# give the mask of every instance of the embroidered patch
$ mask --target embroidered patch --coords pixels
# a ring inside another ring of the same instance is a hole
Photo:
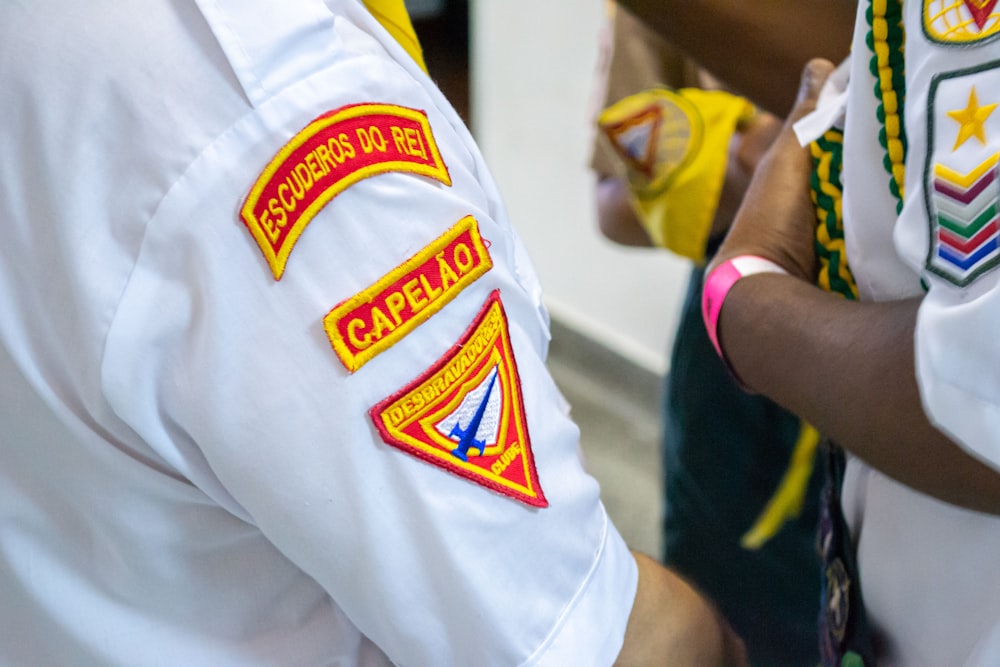
[[[603,112],[597,123],[631,171],[642,174],[646,181],[645,185],[654,189],[666,188],[679,170],[691,160],[701,146],[703,129],[700,115],[697,108],[680,94],[664,89],[657,89],[627,98]]]
[[[324,326],[335,352],[348,370],[353,372],[402,338],[442,308],[463,290],[492,267],[492,261],[479,232],[477,221],[468,215],[421,251],[368,288],[338,305],[324,318]]]
[[[440,154],[426,115],[423,111],[385,104],[360,104],[343,107],[320,116],[295,135],[274,157],[254,183],[241,209],[241,217],[262,251],[276,280],[280,280],[292,249],[306,226],[327,203],[350,186],[368,177],[389,172],[407,172],[435,179],[451,186],[450,176]]]
[[[998,169],[1000,156],[1000,114],[995,114],[1000,98],[1000,70],[996,69],[1000,62],[993,62],[990,66],[940,75],[932,82],[930,94],[930,124],[927,165],[925,172],[925,197],[930,223],[930,240],[926,268],[958,286],[966,286],[1000,262],[999,224],[1000,184]]]
[[[663,121],[657,106],[649,106],[626,119],[604,128],[605,132],[616,151],[633,169],[642,173],[650,180],[653,176],[656,153],[656,139]]]
[[[534,507],[548,507],[539,482],[530,443],[516,364],[510,342],[506,317],[498,291],[494,291],[460,341],[437,363],[403,389],[372,408],[369,414],[386,443],[443,469]]]
[[[924,0],[923,23],[924,31],[928,38],[939,43],[957,45],[967,45],[988,40],[1000,34],[1000,12],[996,11],[998,0]]]
[[[840,558],[836,558],[827,568],[825,574],[825,591],[827,628],[837,643],[842,643],[845,636],[849,613],[850,592],[851,580]]]

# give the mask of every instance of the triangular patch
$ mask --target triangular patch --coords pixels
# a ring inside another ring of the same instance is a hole
[[[657,144],[662,117],[659,107],[654,105],[646,108],[614,125],[606,127],[605,131],[614,148],[631,168],[644,174],[648,178],[652,178],[657,156]]]
[[[684,166],[690,162],[702,146],[702,121],[698,109],[681,94],[665,89],[651,89],[627,97],[604,109],[598,117],[598,126],[626,166],[630,181],[659,191],[667,187]]]
[[[494,291],[461,340],[432,367],[401,390],[370,409],[373,422],[387,444],[481,485],[535,507],[548,507],[540,486],[529,439],[520,382],[509,336],[506,316],[498,292]]]

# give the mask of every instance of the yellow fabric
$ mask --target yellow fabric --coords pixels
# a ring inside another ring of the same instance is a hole
[[[753,105],[744,99],[726,92],[687,88],[675,91],[659,88],[643,91],[625,98],[605,109],[598,117],[598,126],[607,137],[625,166],[629,181],[632,205],[640,221],[655,244],[702,263],[726,173],[730,140],[739,125],[751,119],[756,113]]]
[[[405,6],[404,0],[362,0],[369,11],[420,66],[426,73],[427,69],[424,61],[422,49]]]
[[[798,439],[795,446],[787,469],[776,491],[754,524],[741,539],[741,547],[750,550],[757,550],[777,534],[787,520],[799,515],[802,509],[807,488],[813,469],[820,437],[818,432],[809,424],[802,422]]]

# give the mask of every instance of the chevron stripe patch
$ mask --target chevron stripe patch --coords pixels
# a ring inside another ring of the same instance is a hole
[[[996,168],[1000,154],[995,154],[968,174],[959,174],[941,164],[935,167],[934,189],[932,197],[936,213],[937,235],[937,266],[943,270],[951,272],[955,283],[962,284],[967,283],[966,275],[972,272],[982,263],[996,257],[998,246],[998,225],[997,202],[1000,191]]]
[[[929,139],[925,187],[930,230],[930,242],[926,265],[929,271],[960,287],[968,285],[1000,263],[1000,116],[994,113],[1000,103],[1000,79],[996,62],[992,68],[951,73],[937,77],[933,83],[930,97],[932,126]]]

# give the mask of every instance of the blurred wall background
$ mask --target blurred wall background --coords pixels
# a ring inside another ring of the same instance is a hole
[[[621,248],[602,239],[597,228],[594,203],[594,179],[588,168],[592,129],[591,119],[596,108],[594,77],[605,13],[603,0],[471,0],[471,125],[504,194],[513,220],[535,261],[552,318],[659,374],[667,370],[668,352],[687,279],[687,263],[659,250]]]
[[[668,371],[668,352],[687,281],[687,263],[658,250],[622,248],[604,240],[597,228],[594,200],[594,178],[588,168],[593,129],[591,121],[596,110],[595,75],[605,17],[604,0],[407,0],[424,43],[429,68],[469,123],[505,197],[513,223],[524,240],[540,274],[545,300],[554,320],[564,329],[600,345],[659,376]]]

